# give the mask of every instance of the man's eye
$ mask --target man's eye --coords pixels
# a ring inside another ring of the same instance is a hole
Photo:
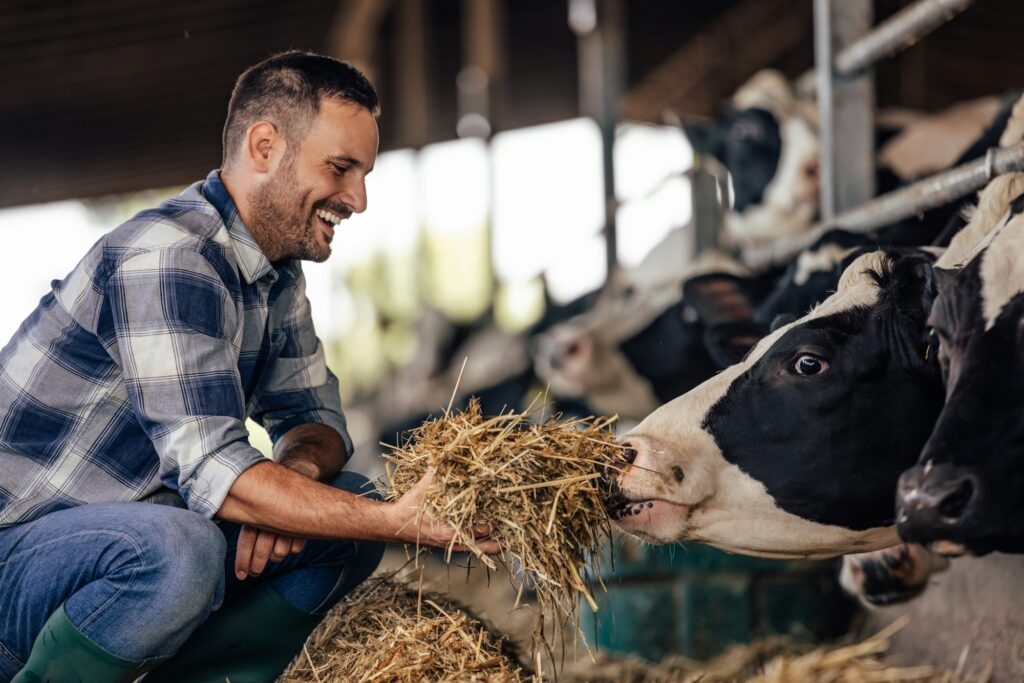
[[[821,374],[829,368],[829,364],[827,360],[811,354],[802,354],[796,360],[793,366],[793,370],[796,374],[808,376]]]
[[[338,166],[334,166],[333,169],[335,174],[341,176],[339,175],[343,175],[348,171],[348,167]]]

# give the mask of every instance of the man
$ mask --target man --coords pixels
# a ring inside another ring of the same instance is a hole
[[[325,261],[340,221],[366,209],[365,177],[373,168],[378,146],[376,93],[364,76],[346,63],[308,53],[288,51],[243,72],[232,94],[225,127],[223,168],[156,209],[143,212],[101,239],[66,278],[54,286],[0,354],[0,681],[129,681],[151,669],[146,681],[271,681],[282,670],[326,611],[375,569],[386,541],[445,545],[453,531],[417,511],[430,479],[426,478],[394,505],[370,496],[365,478],[340,471],[351,448],[337,387],[314,331],[299,260]],[[262,423],[274,441],[274,462],[248,445],[245,418]],[[139,502],[167,487],[184,508]],[[484,538],[480,547],[497,553],[497,544]]]

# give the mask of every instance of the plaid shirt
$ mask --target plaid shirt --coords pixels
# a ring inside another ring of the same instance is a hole
[[[0,354],[0,528],[35,519],[50,512],[90,502],[138,500],[165,486],[178,491],[190,509],[210,518],[218,510],[238,474],[265,458],[249,445],[245,419],[251,417],[266,428],[275,442],[292,427],[315,421],[337,429],[351,452],[336,379],[326,366],[323,348],[314,331],[301,268],[297,260],[272,266],[246,229],[216,171],[156,209],[142,212],[98,241],[65,279],[57,281]]]

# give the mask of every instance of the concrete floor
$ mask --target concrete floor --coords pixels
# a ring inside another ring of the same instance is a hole
[[[934,577],[924,594],[905,605],[873,610],[869,617],[868,632],[874,632],[904,614],[910,615],[911,621],[893,640],[892,652],[894,661],[909,664],[927,664],[956,669],[963,659],[963,673],[975,673],[990,663],[993,668],[992,683],[1019,683],[1024,680],[1024,556],[993,554],[982,558],[965,557],[954,560],[949,570]]]

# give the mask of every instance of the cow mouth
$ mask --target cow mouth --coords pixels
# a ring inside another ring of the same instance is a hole
[[[656,501],[655,499],[644,499],[640,500],[627,500],[607,509],[610,516],[614,521],[618,522],[628,517],[635,516],[641,514],[644,510],[653,508]]]
[[[643,498],[632,496],[620,495],[617,498],[609,501],[606,505],[606,509],[612,520],[621,525],[631,522],[631,518],[637,517],[646,512],[650,516],[660,509],[669,508],[679,510],[686,510],[690,506],[660,498]]]

